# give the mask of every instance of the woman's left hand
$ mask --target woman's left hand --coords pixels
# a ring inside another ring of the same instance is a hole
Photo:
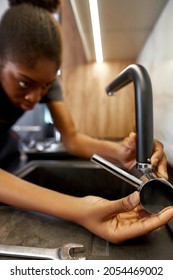
[[[135,165],[136,161],[136,134],[132,132],[129,136],[124,139],[120,144],[120,160],[122,165],[127,168],[130,169]],[[160,175],[166,179],[168,179],[167,168],[167,163],[166,156],[164,152],[163,146],[159,141],[155,140],[154,139],[154,144],[153,153],[150,160],[151,160],[151,164]]]

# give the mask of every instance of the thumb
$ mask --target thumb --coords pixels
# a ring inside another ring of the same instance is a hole
[[[136,147],[136,134],[133,132],[131,132],[128,137],[125,138],[122,143],[123,143],[123,145],[126,149],[130,149],[134,148],[135,145]]]
[[[135,132],[131,132],[129,135],[129,139],[131,143],[132,144],[136,144],[136,133]]]
[[[140,192],[136,191],[131,194],[123,198],[116,201],[116,211],[118,215],[118,213],[127,212],[133,210],[140,202],[140,198],[139,193]],[[115,212],[115,209],[114,210]]]

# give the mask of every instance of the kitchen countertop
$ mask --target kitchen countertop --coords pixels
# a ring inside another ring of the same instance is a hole
[[[86,252],[75,254],[79,256],[85,256],[89,259],[122,259],[126,260],[143,259],[173,259],[173,231],[166,226],[163,227],[145,236],[124,242],[123,244],[119,245],[112,244],[94,235],[84,228],[76,224],[52,217],[29,211],[18,209],[4,205],[0,205],[0,243],[4,244],[26,246],[49,248],[56,248],[66,243],[80,243],[84,245],[86,250]],[[18,258],[13,257],[0,256],[0,260],[16,259]]]

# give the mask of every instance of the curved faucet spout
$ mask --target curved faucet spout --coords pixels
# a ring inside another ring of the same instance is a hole
[[[152,154],[153,148],[153,105],[152,88],[150,78],[148,73],[145,68],[141,65],[137,64],[132,64],[119,74],[117,78],[106,88],[107,95],[113,95],[114,92],[117,91],[131,82],[135,83],[134,84],[135,94],[135,100],[136,122],[137,144],[137,151],[136,155],[137,167],[142,168],[146,165],[149,165],[149,160]]]

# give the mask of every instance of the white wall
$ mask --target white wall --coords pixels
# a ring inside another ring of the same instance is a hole
[[[167,157],[168,163],[173,166],[173,13],[172,15],[173,7],[173,0],[170,0],[166,6],[157,23],[146,43],[138,59],[138,63],[144,65],[148,71],[151,78],[153,88],[154,108],[154,131],[155,137],[163,143]]]
[[[4,12],[8,7],[8,1],[6,0],[0,0],[0,18]]]

